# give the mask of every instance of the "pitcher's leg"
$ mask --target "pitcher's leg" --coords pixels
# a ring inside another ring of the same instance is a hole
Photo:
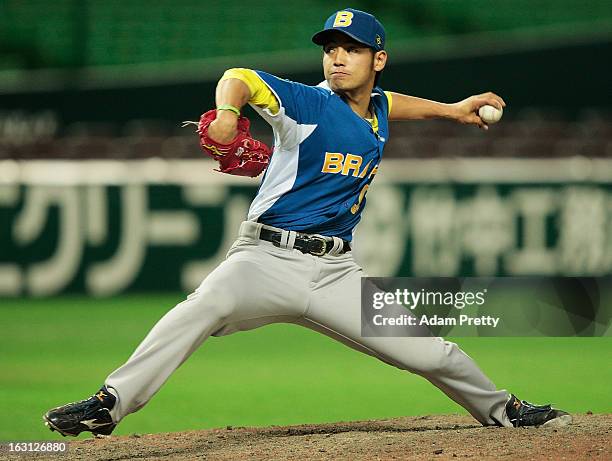
[[[213,271],[196,291],[170,311],[157,323],[131,356],[126,363],[109,375],[105,383],[110,392],[118,394],[118,401],[111,413],[114,421],[118,422],[126,415],[136,411],[147,403],[174,371],[211,335],[225,335],[236,331],[254,328],[275,322],[288,321],[302,315],[305,309],[307,284],[293,269],[291,264],[281,260],[264,248],[246,244],[234,250],[232,256]]]
[[[439,338],[429,337],[361,337],[361,311],[360,300],[362,272],[355,272],[335,283],[318,289],[312,298],[308,312],[301,324],[334,338],[360,351],[365,352],[399,368],[418,374],[426,378],[469,412],[480,422],[485,425],[500,424],[506,426],[511,425],[505,412],[505,405],[510,395],[504,390],[496,390],[495,386],[484,374],[472,359],[455,344]]]
[[[224,292],[203,286],[163,316],[152,329],[130,357],[127,362],[109,375],[104,383],[110,391],[119,394],[119,398],[111,413],[115,422],[119,422],[126,415],[136,411],[147,403],[174,371],[200,346],[202,342],[222,326],[233,308],[233,300]]]

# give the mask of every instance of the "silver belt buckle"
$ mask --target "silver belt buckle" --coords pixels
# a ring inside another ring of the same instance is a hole
[[[325,255],[327,248],[327,240],[323,238],[314,236],[313,237],[309,237],[313,240],[320,241],[322,244],[322,250],[319,252],[310,251],[310,253],[316,256],[321,256]]]

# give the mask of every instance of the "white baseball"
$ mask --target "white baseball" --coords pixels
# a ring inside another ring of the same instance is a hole
[[[489,105],[485,105],[480,107],[478,113],[480,117],[484,122],[488,124],[492,124],[498,122],[501,118],[503,113],[503,109],[497,109],[496,107]]]

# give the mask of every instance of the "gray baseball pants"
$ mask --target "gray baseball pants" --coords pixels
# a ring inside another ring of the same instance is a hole
[[[115,422],[143,407],[178,367],[210,336],[222,336],[278,322],[298,324],[322,333],[351,347],[399,368],[423,376],[464,408],[482,424],[512,426],[504,410],[509,394],[504,390],[497,390],[471,358],[454,343],[432,337],[361,337],[361,279],[365,274],[349,252],[341,255],[316,257],[293,249],[282,249],[258,238],[262,224],[246,221],[241,224],[239,236],[229,251],[226,259],[211,273],[192,294],[162,317],[136,349],[127,362],[109,375],[104,384],[118,395],[118,401],[111,413]],[[283,240],[291,245],[291,237]]]

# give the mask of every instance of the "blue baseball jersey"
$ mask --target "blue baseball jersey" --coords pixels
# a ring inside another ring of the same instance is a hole
[[[276,114],[256,106],[252,107],[273,127],[274,139],[274,152],[271,161],[249,210],[248,219],[283,229],[343,238],[350,241],[365,205],[367,190],[377,171],[388,135],[388,103],[386,94],[378,87],[374,88],[371,98],[371,106],[375,112],[378,122],[378,129],[376,133],[371,124],[355,113],[345,101],[325,84],[310,86],[282,79],[258,70],[258,75],[272,91],[280,105],[280,109]]]

